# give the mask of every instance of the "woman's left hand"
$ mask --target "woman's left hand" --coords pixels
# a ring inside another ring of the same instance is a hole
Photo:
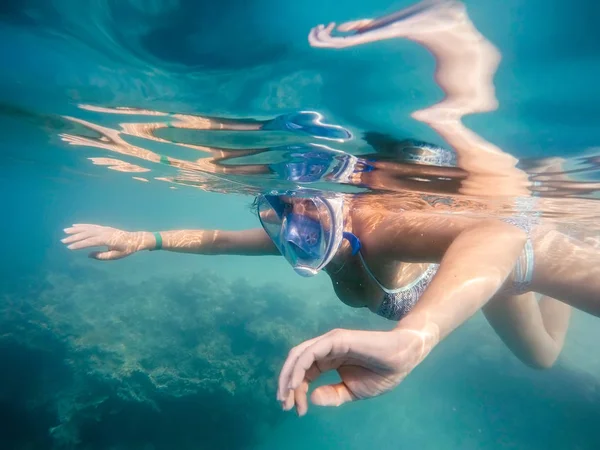
[[[433,347],[432,340],[422,333],[413,330],[399,329],[385,332],[336,329],[316,338],[304,342],[291,350],[280,373],[277,397],[286,412],[295,406],[299,416],[306,414],[308,407],[307,395],[309,384],[317,379],[321,374],[335,369],[341,378],[341,383],[317,387],[311,395],[311,403],[322,406],[338,406],[350,401],[371,398],[392,390],[421,362]]]

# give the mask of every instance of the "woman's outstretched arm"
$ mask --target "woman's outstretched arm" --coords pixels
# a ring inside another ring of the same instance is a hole
[[[101,260],[111,260],[120,259],[142,250],[164,250],[182,253],[191,253],[209,255],[245,255],[249,256],[272,255],[278,255],[279,251],[262,228],[238,231],[210,230],[182,230],[155,232],[144,231],[130,232],[109,227],[91,224],[77,224],[64,230],[68,236],[61,241],[71,250],[98,247],[105,247],[105,250],[90,252],[90,257]]]

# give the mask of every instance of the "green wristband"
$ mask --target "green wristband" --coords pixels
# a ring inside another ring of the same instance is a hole
[[[160,233],[158,232],[153,232],[156,242],[154,249],[151,250],[158,250],[162,249],[162,237]]]

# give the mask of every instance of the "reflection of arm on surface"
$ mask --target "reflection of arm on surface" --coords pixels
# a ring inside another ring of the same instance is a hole
[[[498,106],[493,81],[500,59],[500,54],[492,44],[482,36],[468,17],[465,6],[461,2],[440,0],[435,2],[424,2],[427,6],[417,13],[382,27],[362,33],[343,37],[332,37],[333,24],[325,28],[320,26],[312,30],[308,40],[312,46],[340,48],[393,38],[405,38],[422,44],[436,59],[435,80],[447,96],[442,101],[430,107],[413,113],[414,118],[427,124],[437,132],[453,147],[457,154],[458,166],[470,174],[463,184],[462,192],[468,194],[491,195],[528,195],[526,175],[516,167],[517,160],[463,125],[462,119],[465,115],[496,110]],[[363,20],[340,25],[339,31],[357,31],[369,24],[371,20]]]
[[[588,175],[588,180],[593,179],[598,169],[597,161],[590,157],[579,158],[576,168],[564,169],[567,161],[563,158],[557,157],[549,157],[535,160],[521,160],[521,164],[526,166],[525,170],[529,173],[532,184],[531,190],[541,197],[556,197],[560,198],[593,195],[600,191],[600,183],[593,181],[585,181],[584,175]]]
[[[268,148],[248,149],[230,149],[173,142],[157,137],[154,133],[159,129],[167,127],[165,123],[127,123],[121,124],[122,131],[116,130],[76,118],[66,117],[68,119],[95,132],[99,133],[100,137],[94,138],[69,134],[62,134],[61,137],[63,141],[75,146],[87,146],[104,149],[120,154],[134,157],[156,163],[162,162],[178,169],[211,173],[234,174],[244,175],[253,174],[267,174],[272,172],[264,165],[225,165],[220,162],[241,157],[256,155],[268,151]],[[201,151],[211,154],[213,158],[201,158],[194,161],[189,161],[160,155],[150,150],[128,143],[122,135],[128,135],[147,139],[162,143],[175,145]]]
[[[177,128],[187,128],[201,130],[217,129],[218,130],[246,130],[251,131],[258,130],[266,122],[249,119],[229,119],[187,114],[171,114],[159,111],[154,111],[136,108],[124,107],[118,107],[114,108],[108,107],[101,107],[92,105],[78,104],[79,108],[90,111],[113,114],[124,115],[154,116],[169,117],[176,120]]]

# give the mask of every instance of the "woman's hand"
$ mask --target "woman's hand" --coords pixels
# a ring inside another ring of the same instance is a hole
[[[71,227],[64,230],[66,234],[71,235],[60,241],[65,244],[69,244],[67,248],[71,250],[75,250],[93,247],[106,247],[107,249],[103,251],[96,251],[89,254],[90,257],[98,260],[114,260],[123,258],[132,254],[138,251],[150,248],[153,244],[154,238],[151,233],[143,232],[129,232],[109,227],[90,224],[76,224]]]
[[[462,2],[450,0],[425,0],[389,16],[383,16],[378,19],[390,19],[389,23],[367,30],[360,31],[374,22],[374,19],[364,19],[343,23],[336,27],[334,22],[326,26],[319,25],[311,30],[308,39],[311,46],[325,48],[344,48],[387,39],[398,38],[414,39],[423,35],[455,27],[464,23],[466,16],[465,6]],[[334,30],[341,33],[358,33],[339,36],[331,36]]]
[[[433,347],[434,337],[412,330],[398,328],[387,332],[336,329],[316,338],[304,342],[291,350],[280,373],[277,397],[286,411],[295,406],[299,416],[306,414],[308,407],[307,394],[310,383],[329,370],[336,370],[341,379],[340,383],[317,387],[311,395],[311,403],[322,406],[338,406],[350,401],[371,398],[390,391],[398,385],[425,357]]]
[[[324,25],[319,25],[310,30],[308,39],[311,47],[330,48],[344,48],[371,42],[374,40],[372,36],[362,35],[332,36],[331,34],[335,28],[335,23],[331,23],[325,27]],[[371,19],[365,19],[342,24],[337,27],[337,32],[348,32],[355,31],[371,22]]]

